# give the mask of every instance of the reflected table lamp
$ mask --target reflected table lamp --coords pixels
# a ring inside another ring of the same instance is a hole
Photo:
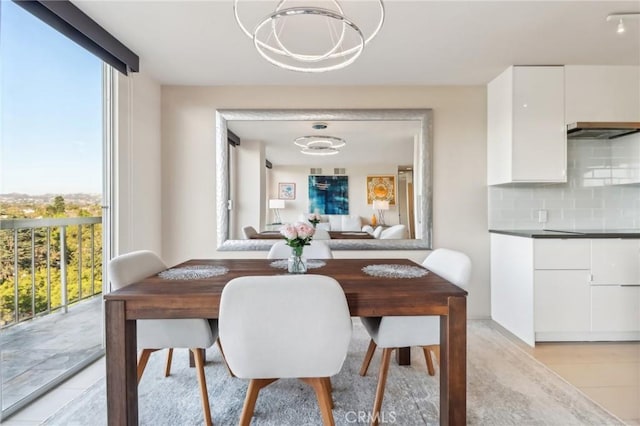
[[[384,212],[389,209],[389,201],[387,200],[373,200],[373,209],[377,211],[378,217],[378,224],[381,225],[385,225],[384,218]]]
[[[281,199],[270,199],[269,202],[269,208],[274,210],[274,214],[275,220],[274,224],[280,224],[282,223],[280,215],[279,210],[285,208],[285,200]]]

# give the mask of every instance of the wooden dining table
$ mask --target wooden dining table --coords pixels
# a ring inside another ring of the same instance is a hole
[[[199,279],[164,279],[156,275],[105,295],[107,415],[109,425],[138,425],[138,403],[136,365],[136,319],[201,318],[217,319],[221,293],[227,282],[235,277],[284,274],[285,270],[272,266],[272,260],[260,259],[193,259],[172,268],[179,268],[200,265],[221,266],[229,271],[221,275]],[[440,425],[466,425],[466,292],[432,272],[417,278],[385,278],[366,274],[362,268],[371,265],[419,265],[407,259],[332,259],[323,261],[325,265],[312,269],[308,273],[331,276],[341,284],[352,316],[440,315]]]

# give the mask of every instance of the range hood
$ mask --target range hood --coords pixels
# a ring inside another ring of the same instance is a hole
[[[631,134],[640,132],[640,122],[578,122],[567,125],[567,139],[612,139]]]

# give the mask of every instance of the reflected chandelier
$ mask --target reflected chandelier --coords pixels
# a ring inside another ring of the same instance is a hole
[[[346,141],[340,138],[331,136],[303,136],[294,139],[294,144],[302,148],[301,153],[309,155],[334,155],[339,153],[339,148],[346,146]]]
[[[385,10],[382,0],[374,0],[379,6],[379,20],[374,30],[366,37],[360,26],[345,16],[342,6],[338,0],[327,0],[323,2],[332,8],[308,6],[284,7],[294,0],[280,0],[275,10],[259,21],[252,32],[240,20],[238,9],[239,0],[234,0],[234,15],[237,23],[243,32],[252,39],[255,47],[259,54],[270,63],[288,70],[311,73],[325,72],[343,68],[354,62],[361,54],[365,47],[379,32],[384,22]],[[309,39],[318,40],[324,45],[320,47],[317,45],[311,46],[307,43]],[[287,26],[291,31],[284,31]],[[320,52],[310,52],[317,49]]]

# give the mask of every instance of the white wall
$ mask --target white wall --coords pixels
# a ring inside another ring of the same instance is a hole
[[[162,236],[163,256],[170,265],[190,258],[223,257],[238,255],[216,251],[215,148],[215,109],[232,108],[433,108],[434,112],[434,216],[434,247],[448,247],[464,251],[470,255],[474,267],[468,304],[468,316],[473,317],[490,317],[489,284],[489,236],[487,229],[486,146],[486,87],[254,87],[206,87],[162,86]],[[389,252],[379,251],[376,255],[383,256]]]
[[[268,184],[268,198],[278,198],[278,182],[296,183],[296,200],[286,200],[285,208],[281,213],[283,222],[294,222],[298,220],[300,215],[310,213],[308,190],[309,167],[303,166],[273,166]],[[397,170],[398,164],[372,164],[365,167],[361,166],[346,167],[344,176],[348,176],[349,190],[349,215],[359,216],[364,224],[369,224],[374,211],[371,204],[367,204],[366,191],[366,176],[371,175],[396,175],[396,187],[397,185]],[[385,222],[390,225],[398,223],[397,205],[393,205],[385,214]],[[322,175],[332,176],[334,167],[323,167]]]
[[[114,254],[120,254],[140,249],[150,249],[162,254],[161,194],[162,190],[161,154],[160,115],[161,86],[143,73],[133,73],[128,77],[117,72],[117,98],[118,110],[115,149],[114,200],[113,204],[116,214],[114,227],[115,231]]]

